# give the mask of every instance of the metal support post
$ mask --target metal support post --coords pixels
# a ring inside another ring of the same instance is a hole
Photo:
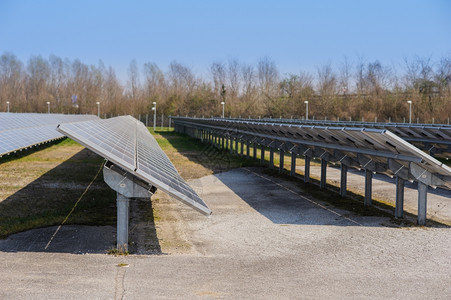
[[[373,172],[367,169],[365,171],[365,191],[364,206],[368,207],[371,206],[372,202],[372,182]]]
[[[347,177],[348,167],[344,164],[342,162],[341,167],[341,172],[340,189],[340,195],[343,197],[345,197],[347,192]]]
[[[274,167],[274,148],[272,147],[270,147],[269,163],[269,168],[273,169]]]
[[[279,172],[283,172],[284,168],[284,158],[285,154],[283,149],[280,149],[280,157]]]
[[[325,159],[321,159],[321,173],[320,188],[322,189],[326,188],[326,179],[327,165],[327,161]]]
[[[260,164],[263,165],[264,165],[265,159],[265,146],[263,145],[261,145],[261,151]]]
[[[221,148],[223,151],[225,143],[225,138],[223,137],[221,137]]]
[[[427,190],[428,186],[422,182],[418,182],[418,225],[425,225],[426,221],[427,207]]]
[[[235,139],[235,154],[238,155],[238,144],[239,140],[237,136]]]
[[[225,145],[225,149],[228,150],[229,148],[229,139],[230,138],[226,137]]]
[[[396,195],[395,214],[395,218],[403,218],[403,214],[404,196],[404,192],[405,180],[398,176],[396,178]]]
[[[309,156],[305,156],[305,164],[304,179],[304,183],[308,183],[310,178],[310,158]]]
[[[126,197],[119,193],[117,193],[117,250],[121,253],[128,252],[128,238],[129,216],[129,198]]]
[[[292,151],[294,152],[291,152],[291,170],[290,174],[291,176],[295,176],[296,174],[296,160],[297,156],[296,152]]]

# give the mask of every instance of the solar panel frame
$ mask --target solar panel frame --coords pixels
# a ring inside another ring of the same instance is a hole
[[[183,180],[167,156],[161,149],[158,144],[143,123],[130,116],[122,116],[104,120],[98,120],[76,123],[67,123],[59,125],[58,130],[64,134],[78,142],[134,176],[163,191],[180,201],[206,215],[210,215],[211,211],[208,207],[192,188]]]

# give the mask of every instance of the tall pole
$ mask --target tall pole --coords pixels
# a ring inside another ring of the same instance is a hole
[[[51,102],[47,101],[48,109],[48,114],[50,114],[50,103]]]
[[[222,108],[222,118],[224,118],[224,106],[225,102],[221,102]]]
[[[7,111],[9,114],[10,109],[9,104],[11,103],[9,101],[5,102],[7,103]]]
[[[100,102],[96,102],[96,103],[98,107],[98,116],[100,119]]]
[[[154,119],[153,123],[154,131],[156,130],[156,102],[153,102],[154,107],[153,105],[152,110],[154,110]]]
[[[304,102],[306,105],[306,120],[308,120],[308,101],[304,101]]]
[[[407,102],[409,105],[409,122],[411,125],[412,117],[412,112],[411,107],[412,109],[412,102],[413,101],[409,100]]]

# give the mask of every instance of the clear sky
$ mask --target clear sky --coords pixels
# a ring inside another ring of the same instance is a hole
[[[211,62],[235,59],[250,64],[256,64],[264,56],[274,60],[282,74],[304,71],[315,72],[316,68],[328,63],[337,66],[347,57],[351,63],[361,58],[367,61],[378,60],[382,63],[402,68],[404,58],[410,59],[416,56],[438,59],[444,56],[451,56],[451,1],[447,0],[297,0],[249,1],[243,0],[203,1],[189,0],[185,1],[165,0],[154,1],[76,0],[0,0],[0,54],[11,52],[25,62],[33,55],[40,55],[46,58],[51,54],[72,60],[77,58],[87,64],[97,64],[99,60],[115,69],[119,77],[125,81],[128,67],[133,58],[141,68],[144,63],[155,62],[161,69],[166,70],[170,62],[175,60],[188,66],[198,75],[207,75]]]

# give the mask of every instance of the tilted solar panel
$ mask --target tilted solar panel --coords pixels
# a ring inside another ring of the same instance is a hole
[[[166,155],[159,146],[144,124],[130,116],[122,116],[104,120],[96,120],[83,122],[62,124],[57,128],[62,134],[66,135],[120,167],[131,174],[160,189],[177,199],[206,215],[210,215],[211,211],[203,201],[197,194],[181,177]]]
[[[291,124],[310,126],[344,127],[351,128],[351,127],[364,128],[384,129],[392,132],[419,148],[430,153],[434,156],[446,158],[451,158],[451,126],[444,124],[432,124],[398,123],[393,123],[345,121],[317,120],[282,119],[270,119],[266,118],[260,120],[252,119],[246,120],[255,122],[266,123]],[[236,121],[241,121],[238,119],[233,119]]]
[[[91,115],[75,115],[53,114],[21,113],[0,113],[0,157],[7,154],[61,138],[65,136],[56,130],[58,124],[68,122],[73,122],[97,119],[97,116]]]
[[[414,163],[445,180],[444,185],[451,189],[451,169],[439,161],[387,130],[372,128],[314,126],[307,125],[272,123],[219,119],[174,118],[174,123],[193,128],[211,130],[216,132],[220,135],[251,138],[252,137],[258,138],[258,144],[269,145],[271,141],[310,148],[311,150],[320,149],[327,152],[332,156],[339,152],[355,160],[357,165],[361,165],[359,158],[364,157],[366,161],[370,160],[381,163],[386,169],[382,172],[392,175],[392,170],[388,169],[389,159],[409,168],[410,163]]]

